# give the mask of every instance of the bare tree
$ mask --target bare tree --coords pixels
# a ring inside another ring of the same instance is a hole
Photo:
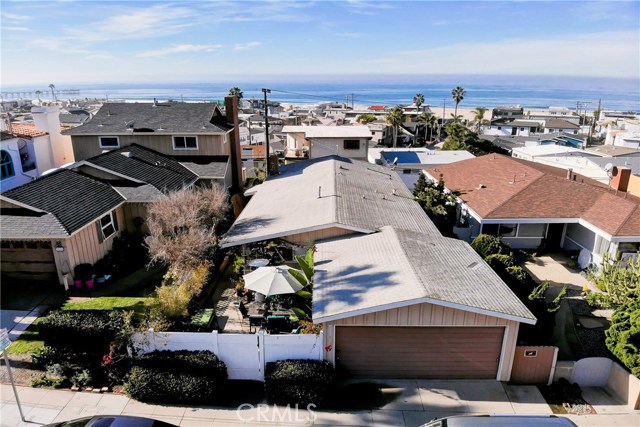
[[[159,263],[169,264],[176,274],[189,274],[206,260],[217,247],[218,239],[216,228],[225,215],[229,206],[227,193],[220,185],[209,187],[197,188],[193,190],[185,189],[180,191],[168,193],[149,206],[147,222],[150,232],[150,237],[147,242],[151,256],[151,263]]]

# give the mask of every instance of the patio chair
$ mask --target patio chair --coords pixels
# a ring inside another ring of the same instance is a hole
[[[265,321],[265,320],[264,316],[253,315],[249,315],[251,316],[248,316],[249,322],[249,327],[250,333],[253,333],[252,327],[255,327],[256,329],[260,328],[264,325]]]

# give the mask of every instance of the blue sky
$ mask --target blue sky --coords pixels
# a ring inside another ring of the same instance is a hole
[[[326,80],[345,76],[456,74],[479,74],[638,77],[640,66],[640,2],[527,1],[447,1],[276,1],[272,2],[174,1],[1,1],[1,84],[6,86],[49,83],[151,82],[250,81],[265,78],[287,81],[315,78]]]

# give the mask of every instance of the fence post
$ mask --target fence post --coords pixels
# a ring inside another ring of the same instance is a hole
[[[324,360],[324,331],[320,331],[318,335],[319,343],[317,360]]]
[[[215,330],[211,332],[213,352],[216,356],[220,357],[219,356],[219,349],[218,332],[219,331]]]
[[[259,373],[262,381],[264,381],[264,372],[266,363],[265,360],[266,360],[265,355],[266,351],[265,344],[265,335],[263,330],[260,330],[257,335],[257,341],[258,363]]]

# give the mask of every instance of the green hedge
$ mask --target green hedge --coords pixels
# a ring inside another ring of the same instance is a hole
[[[172,352],[166,351],[156,351],[135,359],[133,368],[125,386],[125,391],[129,397],[143,402],[154,403],[217,404],[223,394],[227,377],[227,370],[225,364],[211,352],[205,351],[197,351],[193,352],[185,351]]]
[[[496,236],[484,234],[480,234],[472,241],[471,246],[481,257],[486,259],[490,255],[510,252],[503,244],[500,238]]]
[[[124,321],[119,312],[112,312],[84,310],[82,311],[53,311],[38,323],[38,333],[47,345],[77,348],[102,350],[106,346],[111,343],[124,326]]]
[[[267,363],[265,371],[265,394],[268,401],[273,404],[284,405],[293,405],[297,404],[303,407],[313,403],[318,407],[325,406],[329,401],[335,389],[335,372],[333,366],[328,361],[306,360],[298,360],[294,359]]]
[[[605,331],[607,348],[629,369],[633,375],[640,377],[640,299],[638,294],[630,294],[627,301],[621,306],[617,308],[612,317],[610,328]]]

